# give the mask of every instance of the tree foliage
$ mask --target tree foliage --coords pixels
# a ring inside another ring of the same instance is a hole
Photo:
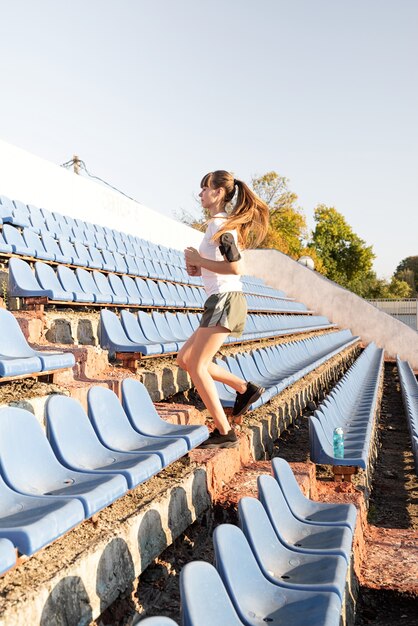
[[[411,287],[414,294],[418,294],[418,256],[409,256],[402,260],[397,267],[395,271],[395,277],[399,279],[403,280],[408,283]]]
[[[314,218],[316,224],[309,247],[315,249],[324,266],[327,277],[341,285],[363,296],[363,281],[373,277],[372,266],[375,256],[372,250],[372,246],[368,246],[352,229],[347,223],[345,219],[335,208],[321,204],[315,209]]]
[[[253,177],[252,182],[253,191],[270,207],[270,219],[269,228],[266,238],[261,244],[263,248],[272,248],[277,249],[294,258],[301,256],[307,234],[306,219],[301,208],[296,205],[298,198],[296,194],[288,189],[288,180],[275,172],[271,171],[259,177]]]

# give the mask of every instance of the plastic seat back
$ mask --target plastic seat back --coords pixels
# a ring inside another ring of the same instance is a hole
[[[46,295],[36,278],[34,273],[28,263],[18,258],[11,258],[9,262],[8,285],[9,295],[16,297]]]
[[[12,313],[5,309],[0,308],[0,325],[1,329],[0,336],[0,354],[9,357],[32,357],[36,356],[36,352],[29,346],[17,321]]]
[[[42,288],[50,291],[51,295],[50,297],[56,300],[73,301],[74,297],[72,292],[68,292],[64,290],[55,273],[51,266],[40,262],[35,262],[35,273],[38,281]]]
[[[113,291],[110,284],[108,278],[102,273],[94,270],[93,275],[94,279],[99,290],[103,294],[112,297],[112,302],[118,304],[127,304],[127,296],[120,296]]]
[[[93,293],[86,293],[81,286],[75,273],[75,272],[66,266],[62,265],[63,266],[58,266],[57,273],[59,279],[63,289],[67,292],[71,292],[73,294],[75,301],[86,302],[94,302],[94,297]]]
[[[92,294],[95,302],[102,303],[112,303],[112,296],[108,294],[102,294],[99,290],[95,281],[94,281],[92,273],[83,268],[76,268],[75,272],[78,280],[82,289],[85,293]]]
[[[182,609],[182,626],[243,626],[244,622],[240,620],[231,601],[227,591],[217,571],[211,564],[201,561],[193,561],[186,564],[182,569],[180,575],[180,589]]]
[[[21,233],[19,229],[7,223],[3,225],[2,235],[6,243],[10,245],[15,253],[34,257],[36,256],[36,251],[34,247],[28,246]]]

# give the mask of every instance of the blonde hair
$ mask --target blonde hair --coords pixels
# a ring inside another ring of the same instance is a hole
[[[267,233],[269,218],[269,207],[242,181],[234,178],[232,174],[224,170],[219,170],[206,174],[202,179],[200,188],[207,187],[214,189],[224,188],[225,192],[224,202],[225,206],[233,200],[237,190],[236,201],[233,208],[221,229],[215,234],[213,239],[216,241],[224,233],[236,229],[239,243],[242,248],[257,247],[264,239]]]

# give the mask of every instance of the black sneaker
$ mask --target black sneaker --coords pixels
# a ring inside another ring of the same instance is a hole
[[[237,417],[243,414],[248,408],[252,404],[260,397],[265,390],[264,388],[251,382],[248,382],[246,391],[242,394],[237,391],[235,403],[233,409],[233,416]]]
[[[236,434],[232,428],[227,434],[221,434],[216,427],[210,434],[208,439],[198,446],[198,447],[202,449],[225,448],[234,448],[238,447],[239,443]]]

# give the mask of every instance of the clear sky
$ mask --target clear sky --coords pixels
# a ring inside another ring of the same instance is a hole
[[[376,254],[375,269],[380,277],[389,277],[404,257],[418,254],[418,0],[70,0],[0,0],[0,138],[59,165],[77,153],[90,171],[141,202],[170,216],[195,209],[201,175],[214,169],[227,169],[243,180],[274,170],[287,177],[312,228],[314,207],[320,202],[336,208]]]

